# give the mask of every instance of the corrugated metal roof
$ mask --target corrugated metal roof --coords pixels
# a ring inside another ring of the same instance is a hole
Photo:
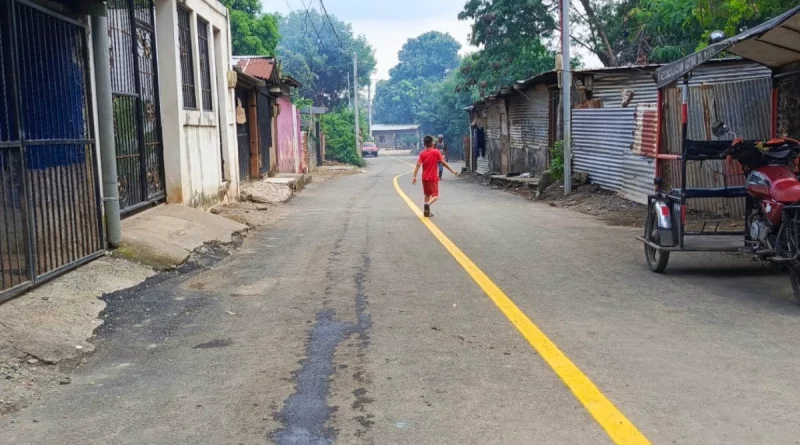
[[[420,126],[417,124],[372,124],[372,131],[416,131]]]
[[[236,56],[232,58],[233,64],[242,70],[246,74],[253,77],[265,80],[269,80],[271,78],[276,62],[274,57],[266,56]]]

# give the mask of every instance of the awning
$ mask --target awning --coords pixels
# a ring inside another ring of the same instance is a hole
[[[738,35],[711,45],[693,54],[659,68],[654,75],[658,88],[663,88],[692,70],[696,67],[708,61],[723,51],[727,51],[735,55],[754,61],[774,70],[796,63],[800,63],[800,5],[768,21],[750,29]]]

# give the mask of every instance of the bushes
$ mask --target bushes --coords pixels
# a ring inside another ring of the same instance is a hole
[[[550,162],[550,166],[551,178],[559,181],[563,180],[564,174],[564,154],[563,141],[556,141],[550,151],[551,158]]]
[[[365,165],[358,152],[358,148],[355,140],[354,127],[354,111],[348,108],[344,108],[322,116],[322,124],[326,142],[326,159],[357,166],[361,166]],[[367,134],[367,122],[364,115],[361,115],[361,126],[362,140],[366,140]]]

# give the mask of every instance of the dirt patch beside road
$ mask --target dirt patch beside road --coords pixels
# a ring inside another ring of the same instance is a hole
[[[563,208],[596,217],[614,226],[642,228],[646,214],[646,206],[623,198],[613,192],[605,190],[594,184],[588,184],[579,187],[568,196],[564,196],[563,185],[552,185],[543,192],[539,199],[535,199],[536,191],[517,186],[507,187],[491,185],[493,189],[500,189],[517,195],[528,200],[546,203],[553,207]],[[725,218],[703,212],[689,212],[687,219],[687,230],[700,230],[705,222],[707,230],[742,230],[742,222],[741,218]],[[472,174],[467,174],[462,177],[467,181],[489,187],[489,181],[488,177]]]

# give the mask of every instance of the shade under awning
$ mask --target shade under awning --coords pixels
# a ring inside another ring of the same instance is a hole
[[[738,35],[711,45],[695,53],[659,68],[653,75],[659,89],[663,88],[695,68],[711,59],[723,51],[727,51],[738,56],[754,61],[774,70],[789,65],[800,62],[800,5],[768,21],[750,29]]]

